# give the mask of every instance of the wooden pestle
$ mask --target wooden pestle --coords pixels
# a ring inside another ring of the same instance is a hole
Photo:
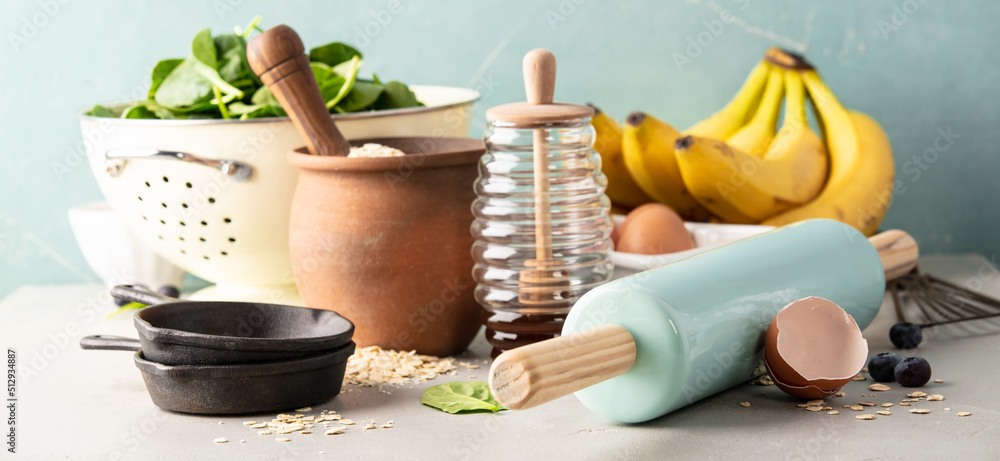
[[[310,66],[309,60],[301,40],[294,30],[284,25],[278,25],[257,36],[248,43],[247,58],[252,69],[272,92],[290,117],[303,138],[310,153],[314,155],[327,156],[347,156],[350,150],[350,146],[335,125],[326,107]]]

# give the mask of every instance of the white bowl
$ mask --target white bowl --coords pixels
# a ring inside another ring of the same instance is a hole
[[[81,126],[90,166],[105,197],[132,230],[159,254],[193,274],[218,285],[215,289],[193,294],[194,299],[223,299],[298,303],[288,252],[288,225],[290,205],[299,170],[285,163],[286,152],[305,144],[289,118],[238,120],[129,120],[81,116]],[[339,130],[349,139],[398,136],[465,137],[470,133],[473,105],[479,94],[470,89],[415,85],[410,87],[426,107],[332,115]],[[252,171],[249,179],[225,173],[225,169],[160,156],[124,159],[107,159],[108,153],[132,155],[159,151],[187,153],[205,161],[233,161],[245,166],[237,171]]]
[[[164,285],[172,285],[180,289],[185,272],[180,268],[155,253],[129,230],[120,216],[105,201],[72,207],[68,213],[69,222],[82,252],[88,264],[108,288],[121,284],[143,284],[154,289]]]

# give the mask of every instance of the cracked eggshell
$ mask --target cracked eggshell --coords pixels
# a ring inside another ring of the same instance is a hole
[[[867,360],[868,346],[854,318],[833,302],[820,297],[807,297],[792,302],[780,310],[771,321],[765,336],[764,358],[765,364],[775,383],[783,391],[798,398],[813,399],[826,397],[838,391],[861,370]]]

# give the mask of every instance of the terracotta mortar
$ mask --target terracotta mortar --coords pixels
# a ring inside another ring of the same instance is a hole
[[[475,197],[473,187],[484,146],[482,140],[463,138],[430,138],[413,137],[371,139],[352,141],[353,146],[373,142],[403,150],[407,156],[380,158],[353,158],[309,155],[304,147],[288,153],[287,162],[301,170],[292,203],[289,238],[292,269],[299,293],[307,306],[334,310],[356,323],[354,339],[360,348],[371,345],[441,356],[457,354],[466,348],[480,328],[479,307],[474,298],[475,283],[472,278],[471,205]]]

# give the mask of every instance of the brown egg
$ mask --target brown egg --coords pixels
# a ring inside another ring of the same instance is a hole
[[[779,311],[771,322],[765,336],[764,358],[765,364],[775,383],[781,390],[795,397],[806,399],[818,399],[834,394],[850,381],[862,368],[867,360],[868,346],[853,318],[835,303],[826,299],[817,297],[807,297],[792,302]]]
[[[649,255],[670,253],[692,249],[694,245],[691,235],[685,227],[682,219],[671,207],[658,203],[648,203],[638,207],[628,214],[627,218],[617,230],[618,236],[616,251]]]

